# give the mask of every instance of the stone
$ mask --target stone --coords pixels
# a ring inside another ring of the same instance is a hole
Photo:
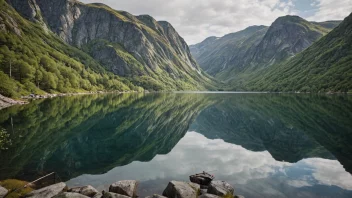
[[[229,194],[232,195],[234,194],[234,188],[228,183],[224,181],[212,181],[210,184],[207,192],[210,194],[212,194],[220,196],[224,196]]]
[[[119,181],[112,184],[109,188],[109,192],[117,193],[118,194],[125,195],[129,197],[137,197],[136,192],[138,184],[138,182],[134,180],[122,180],[124,181]]]
[[[194,186],[195,185],[189,185],[193,183],[191,183],[176,181],[171,181],[163,192],[163,196],[165,196],[169,198],[196,198],[199,192],[200,186],[199,189]]]
[[[103,196],[103,194],[99,192],[92,197],[93,198],[102,198]]]
[[[89,185],[88,186],[78,187],[72,188],[67,191],[72,192],[79,193],[81,194],[89,197],[93,197],[98,193],[100,192],[98,191],[93,187]]]
[[[0,198],[3,198],[8,192],[9,191],[5,188],[1,186],[0,187]]]
[[[102,198],[130,198],[130,197],[123,195],[111,192],[106,192],[104,193]]]
[[[53,197],[64,191],[67,187],[65,183],[61,182],[47,187],[36,190],[33,191],[26,195],[24,196],[27,197],[38,198],[42,198]]]
[[[89,197],[75,192],[64,192],[62,193],[61,193],[53,197],[54,198],[87,198]]]
[[[197,198],[221,198],[219,196],[211,194],[206,193],[201,195]]]
[[[245,197],[241,195],[237,195],[233,198],[245,198]]]
[[[155,194],[151,196],[147,196],[146,198],[168,198],[166,197],[161,195]]]
[[[208,173],[204,172],[202,173],[200,173],[193,175],[190,176],[190,180],[191,182],[206,186],[208,186],[210,183],[214,178],[214,176]]]

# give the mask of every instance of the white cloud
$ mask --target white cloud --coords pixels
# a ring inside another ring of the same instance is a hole
[[[315,21],[339,20],[341,20],[348,16],[352,11],[352,1],[350,0],[318,0],[314,2],[314,6],[318,8],[314,15],[308,18],[308,20]]]

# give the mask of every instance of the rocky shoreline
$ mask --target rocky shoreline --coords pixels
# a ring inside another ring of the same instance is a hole
[[[0,110],[11,106],[14,105],[21,105],[29,103],[27,101],[15,100],[4,96],[0,94]]]
[[[25,197],[38,198],[75,198],[73,197],[82,198],[135,198],[139,197],[137,194],[138,181],[134,180],[124,180],[122,181],[118,181],[110,185],[109,190],[100,192],[90,185],[80,187],[68,188],[64,182],[58,183],[42,188],[33,191],[23,196]],[[245,198],[240,195],[235,195],[235,189],[228,183],[224,181],[210,181],[206,183],[201,178],[197,180],[190,179],[194,182],[176,181],[170,181],[161,195],[155,194],[145,198],[222,198]],[[0,198],[6,197],[9,192],[8,190],[0,186]]]

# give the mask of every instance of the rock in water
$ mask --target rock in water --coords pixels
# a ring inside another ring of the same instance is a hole
[[[221,198],[219,196],[211,194],[205,193],[207,194],[203,194],[198,197],[199,198]]]
[[[98,193],[100,192],[98,191],[93,187],[89,185],[88,186],[78,187],[70,189],[69,191],[72,192],[80,193],[81,194],[89,197],[93,197]]]
[[[64,192],[62,193],[61,193],[53,197],[54,198],[87,198],[89,197],[78,193],[72,192]]]
[[[224,181],[212,181],[209,186],[208,191],[208,193],[220,196],[224,196],[229,194],[232,195],[234,194],[234,188],[228,183]]]
[[[102,198],[130,198],[130,197],[123,195],[115,193],[109,192],[105,192]]]
[[[62,183],[59,183],[43,188],[33,191],[26,195],[25,197],[40,198],[44,198],[53,197],[58,194],[65,190],[67,187],[65,183],[61,182]]]
[[[167,198],[167,197],[156,194],[155,194],[151,196],[147,196],[146,198]]]
[[[165,196],[169,198],[196,198],[198,194],[200,188],[199,185],[191,183],[182,182],[176,181],[171,181],[166,188],[163,193],[163,196]]]
[[[5,188],[1,186],[0,187],[0,198],[3,198],[8,192],[9,191]]]
[[[122,181],[119,181],[112,184],[109,188],[109,192],[117,193],[118,194],[125,195],[131,197],[136,197],[136,192],[138,184],[138,182],[134,180],[126,180]]]

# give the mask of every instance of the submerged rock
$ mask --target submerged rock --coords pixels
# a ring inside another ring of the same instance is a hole
[[[61,182],[62,183],[59,183],[43,188],[33,191],[26,195],[25,196],[25,197],[40,198],[44,198],[53,197],[64,191],[67,187],[65,183]]]
[[[5,188],[1,186],[0,187],[0,198],[3,198],[8,192],[9,191]]]
[[[210,184],[207,192],[211,194],[217,195],[220,196],[224,196],[229,194],[233,195],[234,193],[234,188],[228,183],[224,181],[212,181]]]
[[[166,197],[161,195],[155,194],[151,196],[147,196],[146,198],[168,198]]]
[[[98,193],[100,192],[98,191],[93,187],[89,185],[87,186],[73,188],[68,191],[72,192],[79,193],[86,196],[91,197],[93,197]]]
[[[138,184],[138,182],[134,180],[122,180],[124,181],[119,181],[112,184],[109,188],[109,192],[117,193],[118,194],[125,195],[129,197],[136,197],[136,192]]]
[[[123,195],[111,192],[106,192],[104,193],[102,198],[130,198],[130,197]]]
[[[171,181],[166,188],[163,193],[163,196],[165,196],[169,198],[196,198],[200,191],[200,186],[196,184],[192,183],[183,182],[177,181]]]
[[[207,193],[201,195],[197,198],[221,198],[219,196]]]
[[[62,193],[61,193],[53,197],[54,198],[87,198],[89,197],[78,193],[72,192],[64,192]]]

